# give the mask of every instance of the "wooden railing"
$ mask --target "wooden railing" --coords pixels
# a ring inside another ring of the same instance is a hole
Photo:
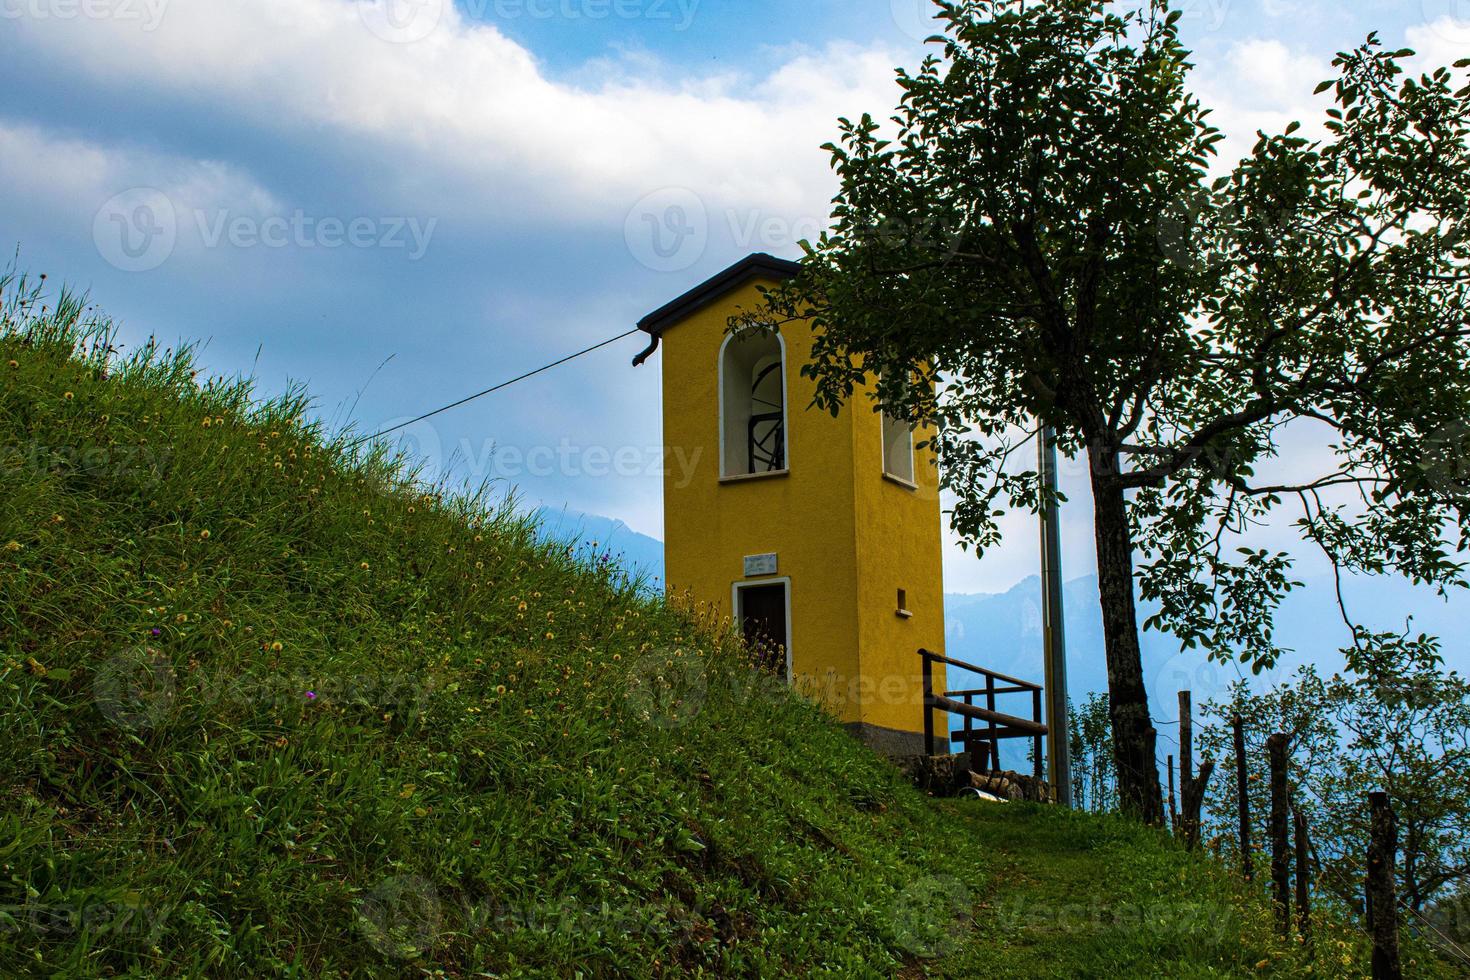
[[[946,734],[950,744],[961,743],[970,754],[970,770],[976,772],[1000,770],[999,741],[1003,739],[1028,737],[1033,739],[1034,776],[1039,784],[1043,777],[1044,738],[1049,730],[1042,720],[1042,686],[920,648],[922,664],[924,729],[925,743],[931,755],[934,747],[933,713],[937,710],[961,716],[964,728]],[[933,686],[933,666],[936,662],[981,674],[985,679],[985,688],[935,692]],[[1030,692],[1032,704],[1032,720],[996,711],[998,696]],[[986,701],[983,708],[974,704],[974,699],[983,695]],[[984,729],[973,726],[976,721],[986,723]]]

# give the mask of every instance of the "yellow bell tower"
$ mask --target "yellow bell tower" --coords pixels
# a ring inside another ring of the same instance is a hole
[[[727,330],[731,314],[760,308],[759,285],[773,286],[797,273],[799,265],[758,252],[703,283],[639,321],[653,343],[634,363],[642,363],[662,344],[666,576],[669,589],[713,604],[784,660],[786,677],[801,690],[819,699],[858,735],[879,750],[895,754],[924,752],[919,648],[943,652],[944,632],[940,508],[931,454],[913,449],[925,436],[875,411],[861,390],[837,416],[810,407],[815,385],[799,371],[810,355],[811,333],[803,325],[782,325],[778,334],[735,338]]]

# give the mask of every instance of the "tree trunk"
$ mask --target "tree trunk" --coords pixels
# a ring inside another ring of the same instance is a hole
[[[1368,930],[1373,939],[1372,976],[1375,980],[1400,980],[1402,973],[1399,945],[1397,904],[1394,867],[1397,848],[1397,832],[1395,816],[1386,793],[1374,792],[1370,794],[1370,834],[1365,892]]]
[[[1117,482],[1118,454],[1094,447],[1089,449],[1094,503],[1098,577],[1109,680],[1109,699],[1120,806],[1122,810],[1151,825],[1164,824],[1163,802],[1156,757],[1156,731],[1152,725],[1143,675],[1134,594],[1131,533],[1123,487]]]

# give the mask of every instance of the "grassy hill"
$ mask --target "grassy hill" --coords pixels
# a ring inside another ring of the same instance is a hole
[[[1159,835],[1107,819],[923,798],[810,705],[751,671],[728,631],[699,611],[655,602],[594,555],[547,543],[502,500],[423,493],[389,458],[324,440],[301,393],[257,404],[244,383],[196,380],[188,350],[112,351],[108,323],[65,294],[44,304],[26,284],[6,278],[0,332],[0,905],[0,975],[103,976],[972,975],[976,972],[1198,976],[1297,972],[1300,955],[1265,938],[1263,905],[1208,862],[1181,854]],[[1361,946],[1331,935],[1333,974],[1361,965]]]

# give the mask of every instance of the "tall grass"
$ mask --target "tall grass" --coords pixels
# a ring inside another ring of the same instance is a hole
[[[316,424],[305,391],[258,401],[246,380],[199,379],[189,347],[117,351],[111,323],[79,297],[7,275],[0,287],[0,976],[544,976],[1010,974],[1212,976],[1299,972],[1309,960],[1260,932],[1270,913],[1259,897],[1147,831],[1101,818],[1015,806],[991,813],[923,799],[816,707],[761,672],[728,626],[706,608],[654,598],[641,581],[612,573],[598,551],[544,539],[504,493],[422,486],[407,459]],[[1359,969],[1362,949],[1338,942],[1317,963],[1328,976]],[[1175,913],[1118,930],[1116,911],[1218,909],[1208,922]],[[1078,896],[1104,911],[1073,916]]]
[[[888,912],[918,869],[939,867],[962,842],[954,831],[815,709],[753,673],[726,628],[701,610],[666,604],[604,568],[597,555],[539,539],[531,522],[488,488],[460,495],[422,486],[394,453],[323,433],[302,390],[258,402],[246,380],[200,379],[188,346],[117,351],[112,325],[80,297],[11,276],[0,282],[0,786],[0,973],[190,975],[469,973],[651,975],[665,972],[890,971],[907,956]]]

